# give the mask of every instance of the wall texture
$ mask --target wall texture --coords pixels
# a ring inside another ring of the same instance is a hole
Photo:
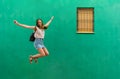
[[[120,70],[120,34],[119,36],[120,30],[120,17],[119,19],[120,11],[120,0],[17,0],[19,1],[11,0],[1,0],[0,3],[0,75],[1,79],[120,79],[120,74],[119,76]],[[31,30],[27,29],[14,25],[13,20],[15,19],[22,23],[30,25],[35,25],[35,20],[38,18],[42,18],[45,24],[49,19],[53,14],[55,17],[53,21],[49,27],[46,31],[45,44],[51,54],[47,57],[46,57],[39,59],[39,63],[37,64],[29,64],[29,63],[28,59],[30,54],[36,54],[37,52],[33,46],[33,43],[29,42],[29,37],[32,32]],[[94,7],[94,13],[95,11],[94,18],[94,25],[95,33],[93,34],[77,34],[76,31],[77,24],[76,23],[77,16],[76,12],[77,7]]]

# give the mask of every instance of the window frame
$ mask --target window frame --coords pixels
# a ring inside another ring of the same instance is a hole
[[[77,7],[77,29],[76,29],[78,34],[85,34],[83,33],[88,34],[93,34],[94,32],[94,7]],[[79,17],[78,19],[79,13],[78,11],[81,9],[92,9],[93,15],[92,26],[93,24],[92,29],[92,31],[90,32],[80,32],[78,29],[79,25],[78,27],[79,19],[78,21]]]

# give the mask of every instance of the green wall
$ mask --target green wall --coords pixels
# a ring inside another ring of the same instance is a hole
[[[0,3],[0,75],[1,79],[120,79],[120,74],[119,76],[120,70],[120,34],[119,36],[120,30],[120,17],[119,19],[120,11],[120,0],[17,0],[1,0]],[[45,44],[51,54],[47,57],[46,57],[39,59],[39,63],[37,64],[29,64],[28,58],[30,54],[36,54],[37,52],[35,48],[33,47],[33,43],[29,41],[29,37],[32,32],[31,30],[22,28],[13,24],[13,20],[15,19],[22,23],[30,25],[35,25],[35,20],[38,18],[42,18],[45,24],[49,19],[53,14],[55,17],[53,21],[49,27],[46,31]],[[76,23],[77,16],[76,11],[77,7],[94,7],[94,25],[95,33],[93,34],[77,34],[76,31],[77,24]]]

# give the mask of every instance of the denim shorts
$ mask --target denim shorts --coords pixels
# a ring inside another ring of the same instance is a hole
[[[44,39],[42,38],[35,38],[34,45],[34,46],[36,49],[40,48],[44,48],[45,47],[44,44]]]

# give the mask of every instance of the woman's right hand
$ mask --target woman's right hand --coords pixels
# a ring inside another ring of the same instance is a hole
[[[19,24],[18,23],[15,19],[14,22],[15,24]]]

